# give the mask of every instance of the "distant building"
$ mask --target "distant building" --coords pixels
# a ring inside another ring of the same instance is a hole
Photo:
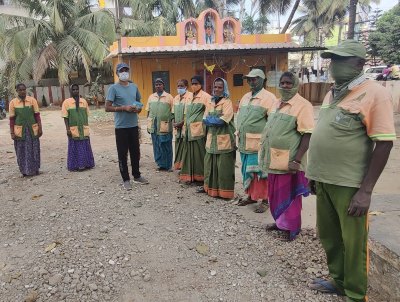
[[[141,91],[144,102],[153,91],[153,83],[155,78],[162,77],[166,85],[166,90],[176,96],[176,83],[178,79],[185,78],[189,80],[193,75],[198,74],[203,76],[205,80],[204,88],[208,93],[212,92],[212,83],[216,77],[221,77],[227,80],[229,87],[232,101],[237,104],[243,95],[249,91],[249,87],[242,77],[253,68],[259,68],[265,71],[268,78],[267,89],[276,94],[276,85],[281,73],[288,69],[288,52],[301,50],[300,46],[292,42],[290,34],[267,34],[245,35],[241,34],[241,25],[236,19],[228,17],[221,19],[218,13],[212,9],[207,9],[201,13],[197,19],[191,18],[185,20],[176,25],[177,36],[123,37],[121,41],[121,53],[118,54],[118,45],[116,41],[111,47],[109,56],[105,59],[112,62],[114,70],[119,60],[119,55],[123,61],[130,65],[131,77]]]

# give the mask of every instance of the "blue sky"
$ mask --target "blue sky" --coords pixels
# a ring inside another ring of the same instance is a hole
[[[384,11],[388,10],[395,6],[398,2],[399,1],[393,0],[381,0],[379,5],[372,5],[373,8],[378,7]]]

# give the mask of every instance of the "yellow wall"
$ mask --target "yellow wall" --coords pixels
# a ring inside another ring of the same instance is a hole
[[[176,83],[179,79],[184,78],[190,82],[190,78],[200,70],[204,70],[204,61],[209,65],[214,64],[212,57],[205,60],[199,57],[191,57],[151,58],[144,58],[124,57],[124,62],[130,65],[131,74],[131,78],[137,85],[142,96],[142,102],[146,105],[148,96],[153,93],[152,88],[152,71],[169,71],[170,81],[170,92],[174,97],[176,94]],[[236,67],[234,70],[225,74],[225,79],[227,80],[232,100],[234,104],[238,104],[242,96],[250,90],[245,80],[242,86],[233,87],[233,74],[247,74],[250,70],[250,66],[254,65],[259,66],[266,66],[266,72],[270,71],[272,66],[277,63],[278,67],[278,71],[286,71],[288,67],[288,57],[287,53],[273,53],[269,54],[246,56],[229,56],[217,57],[218,60],[223,60],[230,63],[231,66],[226,69]],[[113,65],[116,66],[117,62],[117,58],[113,58]],[[276,93],[275,88],[268,88],[271,92]],[[147,113],[142,112],[143,115]]]

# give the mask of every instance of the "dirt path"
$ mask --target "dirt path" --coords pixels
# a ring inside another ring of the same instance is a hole
[[[262,230],[262,224],[271,219],[268,215],[253,214],[250,207],[238,208],[229,201],[223,201],[196,194],[194,187],[186,187],[177,183],[177,173],[156,173],[148,137],[143,136],[141,171],[151,182],[146,186],[135,185],[131,193],[121,189],[112,124],[102,111],[93,113],[91,127],[96,169],[73,174],[66,170],[66,137],[63,123],[58,111],[43,111],[44,135],[41,140],[42,160],[42,174],[32,178],[21,178],[17,167],[12,143],[9,137],[7,121],[0,121],[0,198],[1,202],[0,221],[0,301],[28,301],[258,301],[343,301],[337,297],[319,295],[309,290],[306,285],[312,277],[327,275],[324,256],[313,230],[306,230],[294,243],[284,243]],[[377,190],[397,189],[398,181],[393,181],[393,173],[398,170],[398,149],[396,149],[395,166],[389,168]]]

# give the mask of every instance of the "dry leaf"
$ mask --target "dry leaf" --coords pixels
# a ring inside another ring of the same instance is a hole
[[[209,248],[206,244],[202,243],[199,243],[196,247],[196,251],[200,254],[204,256],[208,255],[209,249]]]
[[[373,216],[377,216],[385,214],[383,213],[385,212],[377,211],[372,211],[368,213],[370,214],[369,215]]]
[[[54,242],[50,244],[45,248],[45,252],[49,252],[53,250],[55,247],[56,249],[57,244],[58,243]]]
[[[39,294],[35,291],[30,292],[27,296],[26,296],[24,301],[27,302],[34,302],[38,300],[39,296]]]
[[[38,194],[40,195],[34,195],[30,198],[33,200],[36,200],[43,196],[43,194]]]

